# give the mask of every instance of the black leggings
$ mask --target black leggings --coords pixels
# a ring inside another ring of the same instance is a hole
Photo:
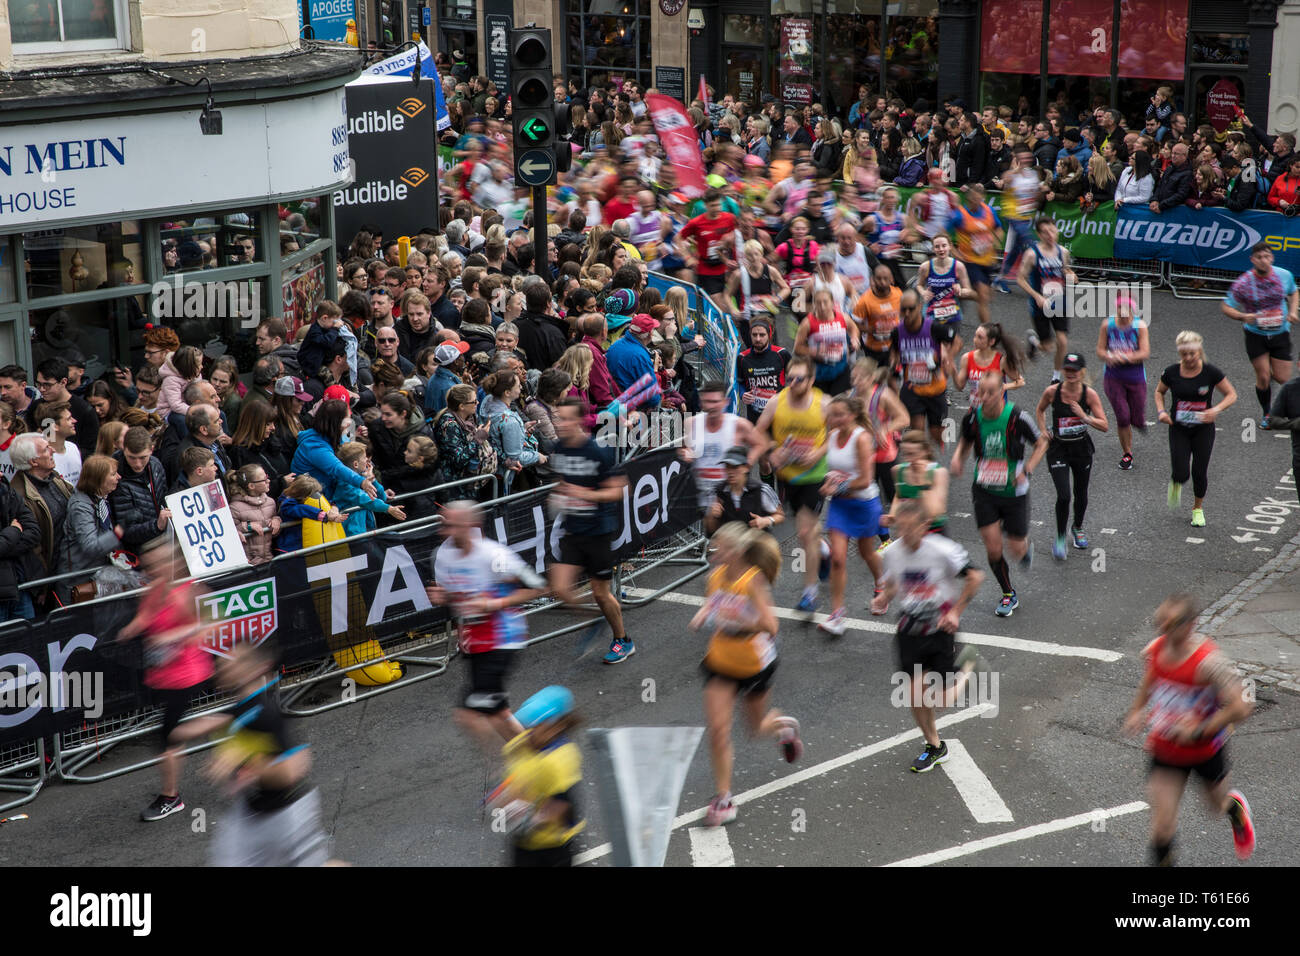
[[[1169,430],[1169,437],[1171,464],[1171,480],[1176,483],[1186,483],[1190,475],[1193,485],[1193,491],[1196,498],[1204,498],[1208,489],[1208,467],[1216,435],[1214,425],[1201,425],[1191,428],[1174,423]]]
[[[1071,503],[1071,476],[1073,476],[1073,498],[1074,528],[1082,528],[1088,502],[1088,492],[1093,455],[1089,454],[1049,452],[1047,457],[1050,474],[1055,485],[1057,494],[1055,510],[1057,536],[1065,536]]]

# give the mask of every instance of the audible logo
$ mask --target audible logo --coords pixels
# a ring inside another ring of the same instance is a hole
[[[398,110],[404,114],[409,118],[414,118],[426,108],[426,104],[421,100],[415,97],[409,97],[401,102],[398,106]]]
[[[401,176],[401,180],[413,188],[420,186],[428,177],[428,174],[422,169],[417,167],[411,167]]]

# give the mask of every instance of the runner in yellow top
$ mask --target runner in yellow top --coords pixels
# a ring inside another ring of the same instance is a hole
[[[803,751],[798,721],[768,707],[771,680],[777,665],[776,635],[779,625],[773,606],[770,587],[776,578],[783,558],[774,536],[734,521],[720,528],[711,539],[714,549],[710,559],[716,564],[708,582],[708,600],[691,622],[692,630],[712,630],[709,646],[701,667],[705,675],[704,703],[716,789],[706,815],[707,826],[720,826],[735,819],[737,812],[730,791],[734,755],[731,737],[732,714],[738,697],[744,697],[744,711],[750,731],[755,736],[775,736],[788,763],[796,761]]]
[[[818,531],[821,500],[819,490],[827,475],[824,455],[819,451],[826,443],[826,414],[830,398],[813,386],[815,367],[811,357],[797,356],[789,361],[786,379],[787,387],[768,403],[756,426],[755,444],[759,447],[759,456],[769,452],[769,464],[775,468],[784,500],[795,514],[798,537],[807,557],[804,591],[798,606],[799,611],[812,614],[816,606],[822,546]]]

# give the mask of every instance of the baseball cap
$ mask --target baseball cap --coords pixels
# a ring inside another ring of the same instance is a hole
[[[833,265],[836,261],[836,250],[828,247],[824,247],[820,249],[817,258],[817,263],[821,264],[825,263]]]
[[[523,702],[514,713],[516,718],[524,728],[533,728],[543,723],[572,713],[574,706],[574,696],[567,688],[557,685],[551,685],[536,693]]]
[[[639,313],[632,318],[631,322],[631,326],[638,331],[643,332],[650,332],[658,329],[660,325],[659,321],[648,314],[644,313]]]
[[[457,341],[455,342],[445,342],[435,347],[434,356],[440,366],[448,366],[452,364],[459,358],[470,350],[469,342]]]
[[[1079,130],[1076,128],[1070,128],[1063,131],[1062,140],[1065,142],[1072,142],[1077,143],[1081,142],[1081,136]]]
[[[710,174],[706,179],[706,183],[710,186],[715,188],[722,189],[726,188],[727,184],[725,178],[718,174]]]
[[[1076,352],[1072,352],[1065,355],[1062,365],[1063,369],[1070,370],[1080,370],[1086,368],[1086,363],[1082,354]]]
[[[301,380],[296,377],[285,376],[276,380],[274,387],[274,394],[282,396],[295,397],[304,402],[310,402],[314,400],[312,395],[304,391]]]
[[[323,394],[323,400],[340,400],[351,406],[351,393],[344,386],[335,384],[326,388]]]
[[[748,464],[748,452],[745,446],[734,446],[728,450],[721,459],[721,464],[729,466],[736,466]]]

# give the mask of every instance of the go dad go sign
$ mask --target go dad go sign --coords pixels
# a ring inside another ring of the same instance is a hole
[[[168,495],[165,502],[172,514],[172,526],[178,539],[191,574],[200,577],[247,566],[248,562],[221,481],[215,481]]]

